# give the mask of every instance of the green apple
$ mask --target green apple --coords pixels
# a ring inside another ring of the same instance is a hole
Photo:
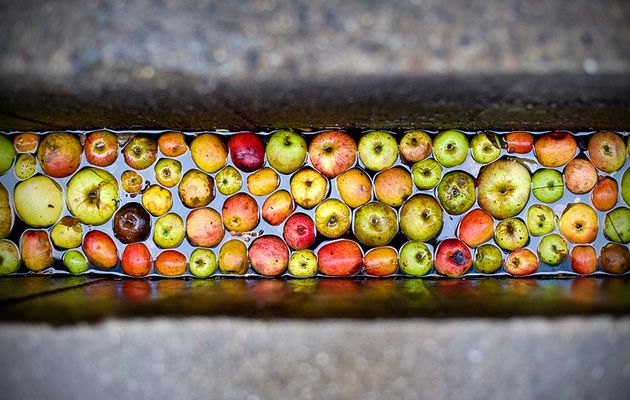
[[[39,175],[18,183],[14,192],[14,203],[16,211],[20,218],[28,225],[36,228],[43,227],[47,227],[55,223],[59,218],[63,209],[63,198],[61,189],[57,183],[48,177]]]
[[[8,171],[11,167],[15,158],[17,153],[15,149],[12,141],[4,134],[0,134],[0,175],[2,175]]]
[[[355,211],[353,226],[354,233],[358,240],[365,245],[370,246],[382,246],[390,243],[398,231],[398,223],[396,213],[391,207],[379,202],[371,202],[362,206]]]
[[[551,266],[559,265],[568,255],[568,245],[565,239],[563,239],[559,234],[552,234],[542,238],[537,248],[537,252],[541,261]]]
[[[443,212],[438,202],[434,197],[423,194],[417,194],[408,199],[403,205],[400,210],[400,228],[403,234],[410,240],[425,242],[432,240],[440,233],[443,225]]]
[[[53,228],[50,234],[53,244],[57,247],[65,249],[69,249],[78,247],[81,245],[83,238],[83,231],[82,226],[78,218],[67,216],[61,219]]]
[[[625,244],[630,242],[630,209],[623,207],[619,207],[607,213],[605,218],[604,233],[607,239],[616,242]]]
[[[399,258],[399,265],[402,272],[408,275],[420,276],[425,275],[431,270],[433,263],[432,254],[430,248],[424,243],[411,241],[404,244],[400,251]]]
[[[533,174],[532,179],[532,192],[537,199],[546,203],[552,203],[558,200],[563,196],[564,190],[564,186],[562,174],[558,171],[553,169],[540,169]]]
[[[181,177],[182,166],[180,162],[176,160],[168,158],[161,158],[156,164],[154,168],[155,173],[157,181],[162,185],[169,188],[175,186],[179,181]]]
[[[317,258],[314,252],[308,249],[304,249],[295,252],[291,255],[288,267],[288,270],[290,274],[296,277],[302,278],[306,278],[314,276],[317,272],[318,269]]]
[[[539,236],[548,234],[552,232],[555,226],[555,216],[553,210],[548,206],[540,204],[534,204],[527,211],[527,225],[530,232],[533,236]]]
[[[471,141],[471,147],[473,159],[479,163],[486,164],[497,160],[501,154],[501,147],[498,136],[496,134],[488,132],[482,132],[475,135]]]
[[[395,138],[390,133],[382,131],[372,131],[363,135],[359,141],[358,148],[359,158],[366,168],[375,171],[380,171],[390,167],[395,163],[398,157],[398,146]]]
[[[217,188],[220,193],[227,196],[231,195],[237,192],[241,189],[243,181],[240,172],[235,168],[231,166],[227,166],[218,172],[215,179]]]
[[[0,240],[8,237],[13,227],[14,218],[14,214],[11,206],[9,197],[9,193],[2,183],[0,181]]]
[[[69,250],[64,254],[63,259],[63,265],[73,274],[79,274],[84,272],[88,270],[88,265],[86,257],[78,250]]]
[[[482,168],[477,178],[478,188],[478,201],[480,206],[486,211],[494,217],[498,219],[503,219],[515,216],[523,210],[529,199],[531,188],[531,177],[528,169],[517,161],[508,159],[504,160],[498,160]]]
[[[529,235],[526,224],[520,218],[509,218],[498,223],[495,229],[495,242],[503,249],[509,251],[513,251],[524,247],[529,240]]]
[[[113,215],[117,209],[119,197],[119,187],[116,178],[110,173],[102,169],[92,167],[88,167],[81,170],[72,177],[68,183],[66,191],[68,208],[72,214],[78,218],[81,222],[87,225],[101,225],[108,221]]]
[[[624,173],[622,178],[621,185],[621,189],[622,197],[625,203],[629,206],[630,206],[630,168],[627,168]]]
[[[451,130],[450,130],[439,133],[435,138],[433,143],[434,155],[439,163],[446,167],[451,167],[459,165],[465,161],[468,154],[469,144],[467,137],[462,132]]]
[[[185,234],[184,222],[180,216],[174,213],[170,213],[159,217],[155,224],[153,236],[153,240],[156,245],[161,248],[175,248],[183,241]]]
[[[481,273],[490,274],[497,272],[501,268],[503,261],[503,256],[501,250],[496,246],[492,244],[485,244],[480,246],[476,249],[473,263],[474,269]]]
[[[202,248],[198,248],[193,251],[190,257],[189,264],[189,269],[191,273],[195,276],[200,278],[207,277],[211,275],[216,271],[217,267],[217,260],[216,255],[213,250],[209,249]]]
[[[37,162],[35,157],[32,154],[26,153],[19,155],[15,163],[14,168],[15,174],[18,179],[22,180],[27,179],[31,177],[35,174],[37,166]]]
[[[305,139],[299,134],[291,131],[282,130],[272,134],[266,146],[266,156],[270,166],[282,174],[290,174],[294,172],[302,166],[306,157],[307,151],[307,147]]]
[[[412,173],[414,182],[419,189],[424,190],[435,188],[442,176],[443,168],[435,159],[427,159],[416,163],[412,167]]]
[[[0,242],[0,275],[12,274],[18,271],[21,265],[21,260],[18,247],[15,243],[5,239],[1,239]]]
[[[476,200],[475,186],[473,177],[467,173],[462,171],[454,171],[446,173],[437,188],[437,193],[440,203],[446,212],[452,215],[458,215],[464,213],[474,205]]]

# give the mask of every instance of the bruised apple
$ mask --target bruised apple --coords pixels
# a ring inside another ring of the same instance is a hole
[[[609,243],[603,247],[600,253],[599,262],[602,270],[612,274],[624,274],[630,270],[630,251],[627,246],[615,243]]]
[[[44,173],[50,177],[59,178],[70,176],[78,169],[81,162],[81,156],[83,149],[79,140],[75,135],[68,133],[53,133],[46,136],[39,146],[37,157]]]
[[[9,193],[2,183],[0,181],[0,239],[7,238],[12,230],[14,217],[9,198]]]
[[[25,133],[21,133],[14,136],[13,142],[15,149],[20,153],[35,153],[36,150],[39,144],[40,136],[34,133],[27,132]]]
[[[117,211],[114,217],[113,228],[114,234],[117,239],[126,244],[143,241],[148,238],[151,230],[151,221],[149,213],[139,204],[131,202],[124,205]]]
[[[231,136],[228,143],[229,152],[233,163],[235,167],[245,172],[250,172],[260,169],[264,163],[265,151],[264,144],[259,136],[250,132],[243,132]]]
[[[473,263],[471,254],[469,249],[462,241],[455,239],[445,239],[439,244],[437,248],[434,262],[437,272],[448,277],[459,277],[463,275],[469,270]]]
[[[193,169],[186,172],[179,183],[178,190],[179,197],[184,205],[189,208],[205,207],[215,198],[214,185],[214,181],[211,176],[199,170]]]
[[[575,158],[566,165],[564,169],[565,183],[568,190],[575,194],[583,194],[593,189],[598,179],[597,171],[591,162],[585,159],[579,158]]]
[[[334,276],[352,276],[359,272],[363,263],[363,255],[358,244],[351,240],[343,239],[327,243],[317,251],[318,267],[320,272],[325,275]]]

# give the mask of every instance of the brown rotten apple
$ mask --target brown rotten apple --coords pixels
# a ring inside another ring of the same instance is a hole
[[[349,134],[339,131],[328,131],[320,133],[311,141],[308,151],[313,166],[326,177],[331,178],[335,177],[355,164],[356,160],[357,146],[354,140]]]
[[[200,170],[193,169],[186,172],[182,178],[178,188],[178,193],[183,205],[189,208],[205,207],[215,198],[214,186],[214,182],[213,178]]]
[[[516,161],[510,160],[498,160],[482,168],[477,179],[478,183],[478,202],[481,207],[494,217],[499,219],[503,219],[515,216],[522,211],[529,199],[531,186],[531,177],[529,171],[523,165]]]

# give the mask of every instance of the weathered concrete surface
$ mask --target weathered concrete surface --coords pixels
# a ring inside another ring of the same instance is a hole
[[[216,399],[472,399],[626,399],[630,389],[630,319],[591,318],[488,320],[426,320],[275,322],[221,319],[111,321],[104,324],[57,329],[44,326],[18,325],[0,327],[0,357],[4,365],[0,380],[4,399],[185,399],[211,398]]]

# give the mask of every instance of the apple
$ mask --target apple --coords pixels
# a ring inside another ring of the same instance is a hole
[[[170,213],[159,217],[155,223],[153,234],[153,240],[156,245],[161,248],[174,248],[180,245],[184,239],[185,233],[184,222],[180,216],[174,213]]]
[[[85,155],[88,162],[93,165],[100,167],[106,167],[112,165],[116,160],[118,156],[118,141],[116,135],[112,132],[100,130],[90,133],[87,137],[84,144],[85,150]]]
[[[222,212],[223,223],[228,230],[232,232],[246,232],[254,230],[259,222],[259,210],[256,200],[251,196],[245,193],[237,193],[226,200],[223,205]]]
[[[33,230],[29,229],[23,232],[20,245],[22,262],[29,270],[37,272],[42,271],[53,266],[54,261],[53,254],[53,249],[47,232],[43,230]]]
[[[470,247],[475,247],[487,241],[492,237],[494,230],[494,220],[488,213],[481,209],[474,209],[465,215],[460,221],[456,231],[457,237]]]
[[[411,196],[413,189],[413,182],[410,174],[404,167],[392,167],[381,172],[375,177],[374,186],[376,196],[381,202],[394,207],[398,207]]]
[[[254,133],[248,132],[243,132],[231,136],[228,141],[229,152],[233,163],[235,167],[245,172],[250,172],[258,170],[264,164],[265,158],[265,147],[260,137]]]
[[[137,170],[141,170],[149,168],[157,160],[158,147],[157,142],[152,138],[145,136],[135,136],[126,144],[122,151],[126,164],[130,167]]]
[[[598,181],[591,194],[591,201],[594,207],[600,211],[607,211],[613,208],[617,204],[618,198],[618,186],[617,181],[609,177],[601,177]]]
[[[150,213],[154,216],[161,216],[171,210],[173,203],[172,195],[170,191],[158,185],[152,185],[142,194],[142,204],[146,209]]]
[[[428,133],[418,130],[413,130],[405,133],[400,141],[399,150],[401,158],[404,163],[411,164],[421,161],[428,157],[432,150],[432,140]]]
[[[104,170],[92,167],[87,167],[80,171],[71,178],[67,185],[66,191],[68,210],[83,223],[89,225],[99,225],[103,224],[109,220],[117,209],[119,197],[118,195],[119,189],[117,180],[113,175]]]
[[[339,131],[328,131],[317,134],[310,144],[308,151],[312,165],[316,169],[328,178],[333,178],[345,171],[354,165],[356,161],[357,146],[354,140],[349,134]]]
[[[404,244],[400,250],[399,261],[399,265],[402,272],[408,275],[419,276],[426,275],[431,270],[433,263],[431,251],[425,243],[411,241]]]
[[[290,258],[288,267],[288,271],[292,276],[300,278],[305,278],[314,276],[317,272],[317,267],[318,265],[317,258],[313,251],[305,249],[293,252]]]
[[[599,131],[591,136],[588,142],[588,152],[591,162],[599,169],[604,172],[611,173],[617,171],[624,165],[626,156],[626,146],[622,138],[619,134],[609,131]]]
[[[539,261],[536,255],[528,249],[524,248],[511,252],[508,256],[505,262],[505,271],[514,276],[523,276],[535,273],[538,269],[539,265]]]
[[[344,235],[350,228],[352,219],[349,207],[339,200],[330,198],[324,201],[315,209],[315,224],[318,232],[329,238],[338,238]]]
[[[598,218],[596,213],[589,205],[582,203],[574,203],[568,205],[561,216],[558,222],[558,227],[561,234],[572,243],[581,244],[586,244],[594,241],[598,232]]]
[[[34,156],[30,154],[26,153],[18,156],[14,166],[14,169],[16,177],[21,180],[27,179],[31,177],[35,174],[37,167],[37,162]]]
[[[596,251],[594,247],[589,245],[581,245],[573,247],[570,258],[571,264],[572,269],[577,273],[584,275],[590,274],[596,272],[597,268],[597,256]]]
[[[609,212],[605,215],[604,234],[606,238],[612,241],[625,244],[630,242],[630,209],[623,207],[619,207]]]
[[[630,270],[630,251],[627,246],[622,245],[615,243],[609,243],[603,247],[600,253],[599,263],[603,271],[613,274],[624,274]]]
[[[289,217],[284,225],[283,232],[283,236],[289,247],[295,250],[302,250],[308,248],[314,243],[316,235],[315,226],[313,220],[307,215],[300,212]]]
[[[163,155],[167,157],[178,157],[184,154],[188,149],[186,142],[185,137],[182,133],[178,132],[165,132],[159,136],[158,141],[157,139],[158,146]]]
[[[358,148],[359,158],[366,168],[373,171],[381,171],[390,167],[395,163],[398,157],[398,146],[395,139],[392,134],[384,131],[370,131],[362,136],[359,141]]]
[[[61,219],[53,228],[50,233],[51,239],[55,246],[64,249],[69,249],[78,247],[81,245],[83,238],[83,228],[78,218],[67,216]]]
[[[14,147],[17,152],[22,153],[35,153],[39,144],[40,136],[34,133],[26,132],[28,133],[21,133],[14,136],[13,141]],[[10,150],[4,151],[5,149],[0,150],[0,154],[10,154]],[[0,142],[2,142],[1,138]]]
[[[85,257],[80,251],[76,250],[68,250],[64,255],[62,260],[63,264],[68,270],[71,274],[79,274],[88,271],[88,263]]]
[[[0,133],[0,175],[2,175],[10,169],[17,154],[12,142],[6,135]]]
[[[320,203],[325,198],[328,193],[328,183],[327,179],[314,169],[310,168],[306,168],[299,171],[292,176],[290,182],[290,187],[291,193],[296,203],[300,206],[306,209],[312,208]]]
[[[498,159],[501,154],[501,147],[498,136],[496,134],[489,132],[480,132],[475,135],[470,143],[473,159],[479,163],[486,164]]]
[[[160,253],[156,258],[155,263],[156,271],[160,274],[166,276],[174,276],[183,275],[186,271],[187,261],[186,256],[179,252],[174,250],[165,250]]]
[[[278,174],[272,168],[265,167],[249,175],[247,179],[247,188],[250,193],[255,196],[266,196],[276,190],[280,182]]]
[[[563,165],[570,161],[576,155],[577,149],[577,144],[573,136],[567,132],[553,132],[551,133],[543,134],[534,142],[534,152],[536,157],[541,164],[546,167],[558,167]]]
[[[558,234],[552,234],[542,238],[538,245],[537,250],[538,255],[541,261],[551,266],[557,266],[568,256],[568,246],[566,241]]]
[[[554,230],[555,224],[555,215],[553,211],[550,207],[540,204],[533,204],[527,211],[527,225],[530,232],[533,236],[539,236],[549,234]]]
[[[178,189],[178,193],[183,205],[189,208],[206,207],[215,198],[214,181],[211,176],[197,169],[193,169],[186,172],[179,183]]]
[[[414,164],[412,167],[412,173],[414,182],[419,189],[424,190],[433,189],[438,183],[442,176],[443,168],[438,162],[433,159],[428,159]]]
[[[551,169],[540,169],[534,173],[532,179],[532,192],[537,199],[546,203],[552,203],[562,198],[564,191],[563,175],[559,171]]]
[[[28,225],[35,228],[47,227],[55,223],[59,218],[63,209],[63,198],[61,189],[57,183],[48,177],[39,175],[28,179],[17,184],[14,191],[14,202],[15,210],[20,218]],[[72,193],[69,189],[68,196]]]
[[[39,146],[37,157],[44,173],[50,177],[59,178],[70,176],[79,168],[81,161],[81,155],[83,151],[81,144],[75,135],[68,133],[53,133],[46,136]]]
[[[363,244],[369,246],[382,246],[390,243],[398,232],[398,224],[396,212],[391,207],[379,202],[372,202],[362,206],[356,210],[354,217],[353,231],[358,240]]]
[[[190,147],[192,158],[198,168],[207,173],[214,173],[224,167],[227,161],[228,154],[226,145],[225,144],[218,135],[207,133],[196,136],[191,143]]]
[[[181,175],[182,166],[180,162],[173,159],[163,158],[158,161],[155,166],[154,169],[157,181],[162,185],[169,188],[176,186],[180,179]]]
[[[211,208],[200,208],[192,211],[188,214],[186,221],[186,234],[191,245],[201,247],[213,247],[220,243],[224,236],[225,232],[223,224],[221,220],[221,215],[215,210]]]
[[[447,213],[454,215],[458,215],[463,213],[470,209],[474,204],[476,199],[475,190],[474,178],[466,172],[460,171],[451,171],[444,175],[437,188],[437,194],[441,205]]]
[[[127,244],[137,242],[141,242],[147,239],[151,230],[151,221],[149,213],[138,203],[131,202],[124,205],[115,213],[113,227],[114,236],[123,243]]]
[[[268,197],[264,202],[262,208],[262,216],[265,221],[274,226],[281,224],[287,218],[292,214],[295,209],[295,204],[289,192],[285,190],[279,190]]]
[[[398,254],[394,248],[385,246],[386,247],[377,247],[371,249],[365,254],[363,263],[364,265],[363,270],[367,275],[376,276],[386,276],[396,273],[398,264]]]
[[[336,178],[337,189],[342,199],[349,207],[354,208],[358,207],[368,202],[372,199],[372,182],[365,172],[358,168],[353,168],[344,172]]]
[[[142,243],[134,243],[126,246],[122,254],[121,263],[122,271],[129,276],[140,277],[148,275],[151,271],[153,262],[152,261],[152,256],[146,245]]]
[[[242,177],[239,171],[235,168],[231,166],[227,166],[218,172],[215,178],[218,191],[222,194],[228,196],[233,194],[237,192],[241,189],[242,185]]]
[[[404,235],[410,240],[427,242],[437,237],[441,230],[443,225],[443,212],[438,202],[431,196],[423,194],[416,194],[405,202],[400,210],[400,228]]]
[[[84,238],[82,248],[84,253],[89,261],[98,268],[105,269],[112,269],[118,265],[118,251],[116,245],[109,235],[101,231],[95,230],[87,233]]]
[[[469,270],[472,265],[472,256],[467,246],[461,241],[457,239],[445,239],[438,245],[434,262],[436,270],[439,274],[449,277],[459,277],[463,275]]]
[[[590,161],[579,158],[575,158],[566,165],[564,169],[565,183],[568,190],[575,194],[583,194],[589,192],[596,185],[598,178],[597,171]]]
[[[630,206],[630,168],[628,168],[624,173],[622,179],[621,187],[621,191],[622,197],[625,203]]]
[[[496,227],[495,232],[495,241],[503,250],[511,251],[516,250],[525,246],[529,240],[529,235],[526,224],[520,218],[511,218],[499,222]]]
[[[260,274],[266,276],[279,276],[287,269],[289,262],[289,252],[286,244],[279,237],[271,235],[266,235],[258,238],[253,241],[248,251],[249,259],[254,270]]]
[[[285,130],[274,132],[270,137],[266,147],[267,160],[270,166],[282,174],[290,174],[294,172],[302,166],[305,160],[307,152],[307,145],[305,140],[300,134]]]
[[[123,172],[121,176],[121,183],[123,188],[126,192],[131,194],[135,194],[140,192],[144,184],[143,177],[136,172],[131,170],[128,170]]]
[[[492,274],[498,271],[501,267],[503,263],[503,256],[501,250],[496,246],[492,244],[485,244],[478,247],[475,251],[473,265],[476,271],[486,274]]]
[[[14,217],[13,211],[11,206],[9,197],[9,193],[2,183],[0,181],[0,240],[8,237],[13,227]]]
[[[18,271],[21,265],[21,259],[18,247],[15,243],[5,239],[0,239],[0,275],[6,275],[14,273]]]
[[[222,246],[219,252],[219,259],[218,263],[220,271],[225,274],[233,274],[242,275],[246,273],[248,269],[247,249],[245,245],[242,241],[236,239],[232,239],[225,242]]]
[[[193,251],[190,257],[189,263],[189,267],[190,273],[196,277],[202,278],[207,277],[215,273],[217,266],[217,260],[216,255],[213,250],[209,249],[199,248]]]
[[[345,239],[339,240],[327,243],[320,248],[317,253],[318,265],[320,273],[330,276],[342,276],[346,277],[354,275],[359,272],[363,263],[363,255],[359,246],[356,242]]]
[[[529,153],[532,150],[534,141],[533,135],[527,132],[511,132],[504,136],[504,146],[508,153],[525,154]]]
[[[478,184],[478,204],[491,215],[498,219],[503,219],[512,217],[521,212],[529,200],[531,184],[531,179],[529,171],[523,165],[516,161],[510,160],[498,160],[482,168],[477,178]]]
[[[465,160],[468,154],[469,144],[467,137],[462,132],[451,130],[440,132],[435,138],[433,144],[433,150],[434,156],[441,165],[445,167],[453,167],[462,164]]]

